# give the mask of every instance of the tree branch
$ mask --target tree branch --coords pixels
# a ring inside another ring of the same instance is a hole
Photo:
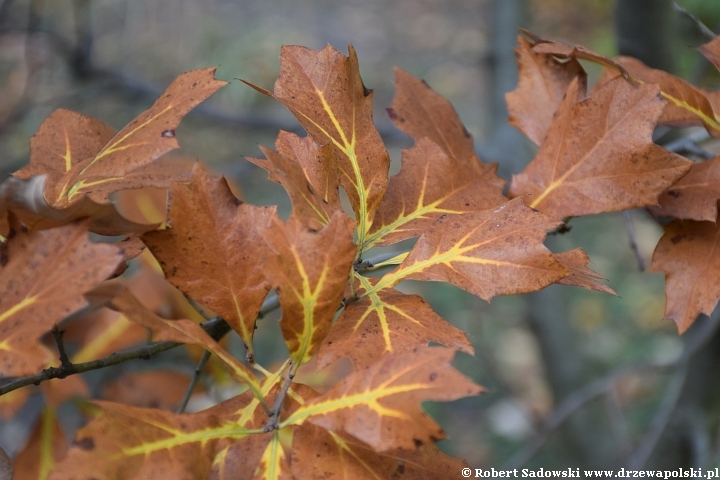
[[[0,387],[0,396],[22,387],[33,384],[38,385],[45,381],[57,378],[64,378],[71,375],[104,368],[135,359],[147,360],[156,354],[172,349],[183,344],[175,342],[167,341],[129,349],[119,353],[115,353],[100,359],[82,363],[61,365],[60,367],[50,367],[34,375],[11,380]],[[218,316],[200,325],[214,340],[218,341],[231,331],[230,325]],[[259,319],[279,306],[279,302],[276,296],[272,296],[265,301],[258,315]]]

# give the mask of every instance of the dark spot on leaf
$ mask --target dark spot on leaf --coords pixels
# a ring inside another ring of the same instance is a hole
[[[539,210],[536,209],[532,207],[527,207],[529,208],[534,212],[539,213]]]
[[[431,382],[435,380],[437,378],[437,374],[436,373],[432,373],[429,378],[429,379]]]
[[[676,198],[680,197],[681,195],[681,193],[673,190],[670,190],[667,192],[669,196]]]
[[[4,267],[5,266],[6,266],[9,260],[9,258],[7,252],[5,248],[0,248],[0,266]]]
[[[75,446],[76,446],[82,450],[87,451],[93,450],[95,448],[94,441],[91,437],[86,437],[81,439],[80,439],[75,442]]]
[[[465,206],[468,207],[471,205],[469,203],[465,203]]]
[[[677,235],[672,238],[671,237],[671,242],[676,245],[677,244],[685,237],[682,235]]]
[[[311,185],[309,184],[311,183],[307,183],[306,185],[308,190],[310,193],[310,194],[315,195],[315,192],[313,190]]]
[[[171,276],[174,276],[175,275],[177,271],[177,267],[173,267],[171,272]]]
[[[365,97],[369,96],[373,91],[372,89],[368,89],[363,83],[363,92]]]
[[[422,447],[423,443],[421,440],[417,439],[413,439],[413,442],[416,448]]]
[[[17,235],[17,231],[15,229],[11,229],[8,234],[6,238],[8,239],[12,239],[13,238]]]
[[[463,133],[466,138],[471,138],[472,136],[468,130],[463,125]]]
[[[395,120],[397,117],[397,115],[393,108],[389,107],[385,109],[388,115],[391,120]]]
[[[192,87],[195,87],[197,84],[197,82],[194,82],[192,85]]]
[[[396,470],[400,475],[404,474],[404,464],[401,462],[399,462]]]
[[[170,129],[162,132],[161,136],[165,138],[174,138],[175,136],[175,130]]]
[[[428,83],[424,79],[420,79],[420,80],[425,87],[430,88],[431,88]]]

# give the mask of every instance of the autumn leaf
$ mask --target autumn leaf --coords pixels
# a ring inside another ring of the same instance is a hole
[[[549,129],[555,112],[563,99],[568,88],[573,79],[578,78],[578,100],[582,100],[586,93],[587,75],[577,59],[573,58],[562,63],[549,55],[537,53],[531,50],[533,45],[522,36],[518,36],[518,45],[515,50],[518,64],[518,87],[505,95],[509,114],[509,123],[517,128],[537,145],[541,145]]]
[[[576,286],[590,290],[594,290],[614,295],[618,295],[611,288],[599,281],[604,277],[586,266],[590,261],[588,255],[580,247],[566,252],[555,254],[555,259],[568,268],[571,274],[555,282],[563,285]]]
[[[262,398],[259,385],[253,373],[244,365],[231,355],[213,339],[197,324],[188,319],[168,320],[158,316],[144,306],[126,289],[122,289],[110,302],[110,307],[121,312],[130,320],[137,323],[151,331],[154,342],[169,341],[181,343],[190,343],[199,345],[208,350],[221,360],[233,377],[238,381],[247,385],[258,398]]]
[[[17,229],[11,233],[3,251],[3,257],[0,263],[0,376],[19,376],[33,374],[46,366],[46,356],[38,342],[39,337],[49,330],[62,319],[86,305],[83,294],[107,278],[116,268],[122,258],[121,249],[109,244],[92,243],[87,237],[87,223],[80,222],[48,230],[29,233]]]
[[[391,178],[388,191],[377,213],[363,249],[367,250],[374,246],[385,246],[410,238],[419,236],[429,226],[442,215],[482,211],[507,201],[495,183],[488,184],[488,169],[474,157],[461,160],[448,156],[445,150],[426,138],[421,138],[414,147],[404,150],[402,156],[402,167],[400,173]],[[494,167],[491,175],[494,177]]]
[[[714,39],[698,47],[698,50],[720,70],[720,36],[716,36]]]
[[[530,195],[525,198],[530,206],[558,218],[616,211],[656,204],[659,194],[689,170],[691,162],[652,143],[652,132],[665,104],[658,96],[658,87],[651,85],[632,86],[621,78],[616,78],[594,91],[594,96],[577,103],[578,82],[574,80],[557,113],[546,138],[536,156],[523,172],[514,176],[510,188],[510,196]]]
[[[240,336],[247,347],[249,356],[253,355],[252,341],[256,317],[270,288],[263,271],[263,266],[269,251],[258,230],[276,213],[274,208],[258,207],[240,202],[231,193],[224,178],[211,176],[199,163],[193,169],[192,179],[188,184],[174,182],[171,187],[171,202],[169,214],[171,228],[147,233],[141,238],[160,263],[169,281],[188,296],[224,318]]]
[[[177,77],[150,108],[139,115],[118,133],[88,162],[83,162],[67,194],[68,202],[85,192],[92,200],[102,203],[107,201],[108,194],[115,190],[111,183],[121,180],[129,174],[137,172],[137,176],[143,176],[142,168],[146,168],[156,159],[179,146],[175,134],[175,130],[184,116],[191,110],[227,83],[214,79],[216,68],[205,68],[187,72]],[[154,183],[152,175],[146,174],[141,186],[167,186],[167,179],[162,179],[160,184]]]
[[[262,455],[254,476],[254,480],[293,480],[293,476],[290,472],[290,468],[282,447],[278,430],[274,430],[268,443]]]
[[[413,450],[395,449],[384,452],[376,452],[368,445],[347,434],[332,432],[305,422],[295,430],[293,437],[292,469],[297,478],[322,478],[328,480],[373,480],[391,478],[411,478],[417,480],[434,480],[447,477],[450,472],[461,472],[467,465],[466,461],[445,455],[434,443],[426,443]]]
[[[356,369],[362,369],[375,362],[385,354],[406,352],[433,341],[473,355],[474,350],[465,333],[453,326],[436,314],[423,298],[417,295],[407,295],[393,289],[389,288],[363,296],[363,292],[369,290],[377,280],[359,277],[362,287],[355,292],[362,297],[357,301],[348,303],[326,337],[318,354],[320,368],[328,365],[338,359],[346,356],[351,359]]]
[[[666,72],[650,69],[637,60],[627,61],[627,57],[620,61],[615,60],[578,45],[573,46],[558,42],[543,40],[531,34],[535,43],[532,52],[557,56],[561,58],[575,58],[588,60],[616,71],[626,80],[635,85],[642,85],[648,83],[653,83],[658,85],[660,96],[668,102],[665,114],[660,118],[664,122],[693,122],[692,117],[696,117],[707,129],[709,133],[715,136],[720,135],[720,124],[708,100],[699,89]]]
[[[469,214],[443,216],[426,230],[400,266],[384,276],[362,296],[369,295],[407,279],[448,282],[488,301],[494,296],[529,292],[539,290],[567,276],[569,272],[542,243],[548,231],[562,223],[524,205],[520,198],[492,210]]]
[[[413,449],[444,437],[443,431],[420,409],[420,403],[427,400],[436,401],[450,401],[467,396],[480,394],[484,389],[472,383],[449,365],[454,355],[454,350],[440,347],[418,347],[412,351],[396,355],[386,355],[377,362],[348,376],[323,395],[304,404],[284,420],[281,425],[300,425],[306,420],[316,425],[335,432],[344,431],[380,452],[396,449]]]
[[[227,83],[214,79],[215,68],[206,68],[183,73],[173,82],[151,108],[142,113],[117,134],[103,122],[68,110],[57,110],[43,123],[31,142],[31,157],[29,166],[15,173],[18,178],[25,178],[40,173],[50,176],[44,190],[45,198],[51,207],[60,208],[76,202],[86,195],[93,202],[103,204],[109,203],[108,196],[117,190],[145,186],[166,187],[174,174],[173,169],[155,167],[150,163],[179,146],[175,136],[175,130],[184,116],[193,108]]]
[[[339,307],[357,249],[352,240],[352,231],[343,213],[336,211],[327,227],[317,232],[309,230],[292,216],[286,225],[276,217],[262,233],[265,240],[274,253],[268,258],[266,274],[277,290],[283,312],[281,327],[293,364],[293,368],[297,368],[312,357],[329,330],[335,313]]]
[[[267,160],[248,158],[247,160],[269,172],[269,178],[284,187],[292,202],[293,208],[293,215],[310,228],[319,230],[329,223],[333,213],[337,211],[342,211],[339,202],[332,204],[328,203],[323,194],[316,192],[306,176],[303,167],[298,161],[284,155],[265,148],[260,147]]]
[[[322,197],[323,202],[332,207],[340,207],[339,190],[339,177],[333,155],[333,148],[331,144],[321,145],[314,141],[312,137],[300,137],[293,133],[280,131],[276,140],[276,148],[277,152],[297,161],[302,168],[307,179],[315,193]]]
[[[46,202],[43,192],[47,179],[44,175],[37,175],[27,180],[11,177],[0,184],[0,235],[7,235],[8,227],[4,219],[6,213],[11,212],[31,231],[51,228],[63,225],[79,219],[88,219],[88,227],[91,232],[110,236],[143,233],[157,228],[159,224],[145,224],[134,222],[123,217],[112,204],[98,204],[85,197],[65,208],[53,208]]]
[[[658,201],[659,205],[649,207],[650,212],[656,216],[665,216],[680,219],[715,222],[718,215],[717,202],[720,197],[720,156],[700,163],[694,163],[689,172],[660,195]]]
[[[57,411],[52,407],[45,405],[26,445],[16,456],[14,462],[14,480],[29,480],[46,479],[54,467],[65,455],[68,450],[68,442],[57,417]]]
[[[416,78],[405,71],[395,68],[396,92],[391,105],[386,111],[395,125],[414,139],[417,144],[425,137],[441,148],[447,156],[454,160],[453,165],[468,172],[472,172],[477,183],[476,187],[481,189],[487,198],[485,202],[487,208],[503,203],[507,199],[501,194],[506,182],[496,175],[497,164],[483,164],[477,156],[472,135],[468,132],[455,110],[448,100],[433,90],[422,80]]]
[[[259,425],[257,419],[242,424],[237,419],[247,412],[252,418],[265,414],[261,409],[256,415],[257,405],[251,401],[252,397],[246,394],[229,400],[207,410],[191,414],[177,414],[155,409],[146,409],[102,401],[93,401],[100,409],[89,424],[78,431],[75,441],[67,457],[56,468],[50,476],[50,480],[81,479],[112,480],[122,478],[128,478],[152,480],[160,478],[208,478],[216,455],[232,443],[261,432],[255,425]],[[78,470],[77,465],[82,465],[84,469]]]
[[[353,47],[349,46],[349,57],[330,46],[318,51],[299,46],[282,46],[280,60],[280,74],[276,82],[273,96],[287,107],[295,116],[308,133],[318,144],[331,146],[336,167],[340,177],[340,184],[346,192],[356,216],[358,243],[362,245],[373,221],[374,215],[387,189],[390,160],[389,155],[372,120],[372,91],[365,88],[360,77],[357,56]],[[246,82],[264,94],[269,92]]]
[[[616,64],[625,69],[632,79],[638,84],[649,83],[658,85],[662,95],[667,101],[664,111],[657,123],[679,127],[695,125],[703,125],[703,119],[713,119],[705,121],[709,131],[720,128],[711,103],[702,90],[675,76],[665,71],[651,68],[635,58],[622,56],[615,59]],[[719,130],[715,135],[720,134]]]
[[[720,285],[717,273],[720,269],[720,250],[718,244],[720,237],[720,229],[716,223],[710,222],[682,221],[676,220],[664,226],[665,233],[656,246],[649,271],[664,272],[666,296],[665,317],[674,321],[680,334],[685,332],[702,312],[708,316],[712,313],[720,298]]]
[[[160,410],[132,407],[107,401],[94,401],[91,422],[77,432],[75,441],[67,457],[53,472],[50,480],[114,480],[120,478],[153,480],[159,478],[184,478],[251,479],[272,435],[262,432],[268,418],[258,399],[249,391],[206,410],[190,414],[177,414]],[[278,391],[278,382],[281,372],[279,371],[262,381],[262,394],[271,404]],[[83,465],[83,471],[78,470],[77,465]],[[305,393],[301,387],[300,396]]]
[[[153,408],[171,411],[180,404],[190,379],[189,375],[170,370],[148,370],[150,371],[127,372],[117,379],[106,383],[102,389],[101,398],[128,405],[146,408]],[[199,385],[195,390],[196,394],[203,391]]]

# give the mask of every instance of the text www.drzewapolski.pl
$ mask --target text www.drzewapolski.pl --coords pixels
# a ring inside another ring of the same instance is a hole
[[[561,470],[550,470],[542,468],[536,469],[524,469],[498,470],[494,468],[488,469],[479,469],[463,468],[461,477],[468,478],[584,478],[657,478],[661,479],[682,478],[702,478],[707,479],[720,478],[720,468],[711,469],[691,468],[680,468],[673,470],[627,470],[623,468],[619,470],[581,470],[577,468],[569,468]]]

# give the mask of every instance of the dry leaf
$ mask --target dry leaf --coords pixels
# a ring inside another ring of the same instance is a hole
[[[582,100],[586,95],[587,75],[579,62],[574,58],[564,62],[560,62],[550,55],[536,53],[531,50],[533,45],[522,36],[518,36],[518,45],[515,50],[518,64],[519,75],[517,88],[505,95],[509,114],[509,123],[517,128],[537,145],[541,145],[550,127],[553,117],[573,79],[578,78],[578,100]]]
[[[595,91],[593,96],[581,102],[576,102],[578,85],[574,80],[559,109],[543,144],[534,159],[522,173],[513,176],[510,191],[511,198],[527,194],[526,201],[530,206],[558,218],[616,211],[656,204],[659,194],[689,170],[691,162],[652,143],[652,133],[665,102],[658,96],[658,88],[653,85],[632,86],[618,76]]]

